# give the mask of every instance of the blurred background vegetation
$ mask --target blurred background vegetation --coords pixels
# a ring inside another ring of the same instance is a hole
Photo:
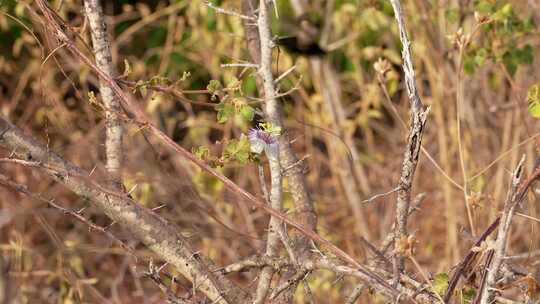
[[[509,174],[522,154],[527,154],[527,169],[531,170],[540,150],[538,122],[540,103],[538,58],[540,54],[540,4],[535,1],[503,0],[416,0],[403,2],[418,84],[423,103],[432,107],[423,141],[427,154],[421,156],[414,187],[415,193],[428,193],[420,211],[414,214],[409,225],[418,240],[416,256],[422,267],[433,275],[449,271],[499,211],[508,188]],[[383,0],[310,1],[304,18],[317,27],[316,43],[327,52],[320,55],[334,68],[339,86],[342,120],[334,124],[308,57],[281,46],[275,48],[273,69],[276,76],[297,65],[279,84],[286,130],[299,157],[305,159],[307,180],[319,217],[318,232],[361,261],[371,257],[359,237],[363,236],[378,246],[394,222],[395,193],[380,197],[368,204],[347,197],[340,171],[354,149],[362,174],[357,179],[359,197],[365,199],[396,188],[407,135],[399,119],[407,122],[409,106],[401,69],[401,46],[390,2]],[[218,13],[202,1],[154,1],[103,1],[120,83],[135,95],[155,123],[173,139],[206,160],[250,192],[262,195],[256,162],[242,136],[263,120],[253,68],[225,67],[221,64],[250,62],[241,18]],[[153,254],[84,201],[57,184],[28,169],[0,163],[1,170],[32,190],[70,209],[79,210],[94,223],[105,227],[136,249],[136,259],[104,235],[45,204],[0,187],[0,246],[4,269],[0,275],[9,280],[8,297],[19,303],[126,303],[156,303],[164,300],[162,292],[149,280],[141,276]],[[31,1],[0,1],[0,113],[66,158],[90,171],[103,172],[104,115],[99,103],[98,80],[91,70],[57,45],[41,24]],[[263,244],[268,217],[264,212],[250,209],[219,183],[158,144],[145,130],[126,123],[124,184],[136,200],[174,223],[220,266],[257,252]],[[531,257],[517,261],[528,273],[538,271],[540,205],[532,193],[515,220],[509,244],[511,254],[533,251]],[[341,303],[357,282],[320,271],[309,279],[318,303]],[[81,1],[56,0],[49,3],[77,34],[77,44],[91,56],[91,44]],[[296,36],[301,25],[289,0],[278,0],[272,26],[275,37]],[[215,6],[241,12],[240,1],[212,1]],[[234,275],[247,288],[254,285],[255,271]],[[186,293],[191,286],[181,280],[172,287],[179,293]],[[381,301],[367,292],[357,303]],[[373,66],[381,57],[387,69],[381,74]],[[285,207],[294,214],[291,196],[286,192]],[[370,234],[366,236],[358,222],[360,213]],[[177,274],[171,266],[162,270],[172,277]],[[303,292],[297,293],[298,304],[305,302]]]

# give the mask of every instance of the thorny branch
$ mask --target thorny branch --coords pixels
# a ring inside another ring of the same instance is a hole
[[[249,295],[244,292],[220,274],[211,271],[212,263],[205,257],[193,250],[187,239],[177,232],[177,228],[153,212],[136,203],[124,193],[110,194],[116,190],[105,191],[101,189],[110,187],[96,185],[89,173],[63,159],[25,134],[19,129],[4,119],[0,117],[0,130],[2,130],[0,140],[0,147],[14,152],[12,156],[22,159],[28,159],[48,165],[44,171],[54,179],[80,196],[88,199],[114,221],[126,228],[139,240],[164,260],[175,266],[178,271],[187,278],[198,283],[198,288],[211,299],[217,303],[239,303],[249,299]]]
[[[467,254],[459,264],[449,281],[448,287],[443,299],[444,299],[445,303],[449,303],[453,295],[459,281],[459,280],[466,270],[476,258],[480,254],[476,251],[472,250],[473,248],[478,247],[488,238],[490,234],[498,228],[501,222],[502,217],[500,216],[495,219],[475,242]],[[516,204],[523,200],[527,192],[534,182],[540,180],[540,166],[536,166],[532,174],[520,185],[515,193]]]
[[[280,137],[279,142],[281,168],[286,168],[289,187],[295,204],[296,220],[308,229],[315,230],[317,219],[313,204],[308,191],[303,170],[295,165],[298,161],[289,141],[287,133],[282,124],[282,111],[275,89],[276,83],[289,73],[293,71],[294,67],[289,69],[274,81],[272,73],[272,38],[268,22],[269,14],[267,1],[247,0],[242,0],[242,10],[245,15],[256,16],[256,9],[260,6],[258,19],[256,24],[244,19],[244,25],[248,49],[252,62],[260,65],[257,81],[257,85],[260,92],[264,92],[264,109],[266,117],[271,123],[285,131]],[[311,244],[309,238],[302,234],[292,234],[292,245],[295,259],[302,260],[309,257]],[[284,274],[283,280],[295,274],[292,270]],[[281,233],[288,233],[284,227]],[[292,295],[289,293],[282,298]],[[291,299],[284,299],[285,303]]]
[[[480,304],[488,304],[495,295],[493,292],[506,251],[508,235],[512,219],[515,209],[522,199],[523,197],[518,191],[519,186],[523,176],[525,156],[524,155],[513,173],[510,188],[504,205],[503,214],[502,213],[496,240],[492,262],[487,265],[487,273],[485,282],[485,286],[481,286],[482,290]]]
[[[35,0],[45,17],[44,24],[56,35],[62,48],[66,48],[99,75],[100,80],[109,90],[110,95],[117,98],[135,123],[149,130],[167,146],[223,182],[232,191],[239,194],[250,203],[262,209],[271,216],[268,232],[268,241],[265,254],[247,259],[221,269],[214,268],[209,260],[190,248],[188,241],[177,234],[175,228],[150,210],[139,207],[125,194],[101,185],[93,179],[90,174],[64,160],[27,136],[6,120],[0,117],[0,127],[6,127],[0,134],[0,146],[13,150],[14,162],[24,163],[29,155],[38,160],[33,166],[43,170],[56,180],[80,195],[88,198],[111,218],[134,232],[135,236],[161,257],[172,264],[210,298],[214,303],[265,303],[274,272],[289,271],[271,292],[270,299],[283,303],[279,299],[286,291],[291,294],[299,283],[315,270],[326,269],[339,275],[359,278],[368,287],[396,301],[435,303],[438,299],[433,293],[404,273],[404,261],[399,252],[394,252],[394,286],[388,283],[393,274],[385,269],[379,269],[370,264],[362,265],[346,253],[316,233],[316,216],[306,187],[302,170],[285,175],[285,171],[299,167],[286,134],[280,138],[281,156],[270,160],[271,177],[270,206],[244,190],[175,143],[161,131],[154,126],[130,95],[120,89],[112,72],[108,72],[107,67],[95,64],[71,41],[62,20],[53,16],[44,0]],[[383,195],[398,191],[395,227],[381,251],[365,241],[381,260],[386,261],[385,252],[393,240],[395,244],[407,236],[407,221],[411,211],[411,188],[418,160],[422,136],[429,108],[424,109],[416,88],[410,48],[399,0],[391,0],[403,45],[403,66],[407,91],[411,107],[411,126],[403,161],[399,185],[393,190]],[[254,1],[247,0],[243,2],[251,6],[249,11],[240,14],[224,10],[206,3],[218,12],[245,19],[248,43],[254,64],[248,66],[259,69],[260,91],[264,91],[263,104],[267,120],[281,128],[282,114],[275,86],[279,80],[293,71],[293,66],[275,81],[272,74],[272,42],[269,24],[269,1],[260,0],[257,18]],[[523,198],[531,179],[521,184],[523,160],[516,170],[503,215],[495,221],[481,238],[485,239],[500,223],[496,249],[491,252],[483,281],[482,297],[488,299],[495,297],[492,290],[504,259],[506,239],[515,207]],[[263,269],[255,297],[237,287],[222,275],[229,272],[242,271],[251,267]],[[299,220],[292,220],[281,212],[282,176],[288,176]],[[294,248],[287,247],[290,259],[280,257],[277,248],[280,236],[286,246],[288,239],[285,223],[301,232],[294,237]],[[312,240],[327,247],[329,252],[342,259],[346,264],[331,259],[321,252],[321,257],[309,254]],[[168,296],[167,286],[160,284],[159,273],[152,265],[148,274]],[[449,289],[451,295],[463,268],[458,268]],[[24,193],[22,185],[8,183],[0,174],[0,184],[6,184]],[[116,111],[110,111],[119,116],[124,115],[118,102]],[[169,301],[176,303],[186,303],[183,299],[169,297]],[[48,201],[53,207],[63,210],[52,202]],[[466,258],[463,267],[471,261]],[[428,277],[424,275],[425,281],[430,285]],[[381,195],[366,201],[371,202]]]
[[[207,164],[172,140],[154,125],[150,121],[140,107],[139,108],[132,98],[121,89],[115,81],[96,66],[85,56],[65,34],[56,20],[49,12],[50,9],[43,0],[38,0],[37,3],[47,17],[47,24],[60,41],[65,41],[67,48],[77,57],[97,73],[99,77],[105,79],[119,97],[126,109],[134,117],[134,121],[142,127],[146,128],[150,131],[167,146],[184,158],[192,162],[206,172],[220,180],[227,188],[243,197],[248,202],[265,211],[270,214],[279,218],[290,226],[295,228],[309,238],[326,246],[338,256],[354,264],[360,265],[353,258],[337,247],[314,232],[312,228],[304,226],[303,224],[290,219],[283,214],[269,207],[262,201],[240,187],[223,175],[212,168]],[[290,157],[285,153],[279,157]],[[292,191],[294,196],[296,191]]]
[[[82,215],[80,211],[74,211],[63,207],[59,204],[53,199],[47,199],[38,193],[34,193],[29,190],[27,186],[20,184],[16,183],[6,176],[0,173],[0,185],[10,188],[16,191],[24,194],[36,200],[43,202],[65,214],[67,214],[73,217],[86,225],[91,229],[100,232],[104,234],[128,252],[133,255],[134,253],[132,248],[124,243],[113,234],[105,228],[97,225],[93,223],[87,219]]]
[[[106,156],[106,167],[114,184],[121,190],[120,183],[123,152],[122,142],[123,134],[122,122],[119,116],[121,109],[120,103],[112,88],[104,79],[100,79],[99,88],[104,105],[106,121],[106,138],[105,142]],[[92,41],[96,64],[103,72],[112,77],[116,76],[113,64],[110,43],[108,37],[104,15],[99,0],[85,0],[84,4],[86,16],[89,22]]]
[[[411,196],[412,185],[418,161],[424,127],[426,122],[429,109],[424,110],[421,100],[417,91],[415,80],[415,74],[412,62],[410,50],[410,42],[408,38],[407,31],[404,21],[400,1],[398,0],[391,0],[391,2],[400,33],[400,37],[403,47],[402,51],[403,69],[405,76],[405,82],[410,103],[411,108],[410,112],[411,122],[408,138],[401,170],[401,176],[398,185],[398,191],[396,213],[396,230],[394,250],[397,250],[397,243],[401,240],[407,237],[407,227],[408,213]],[[394,261],[394,284],[398,284],[400,275],[404,269],[404,258],[400,252],[395,252]]]
[[[152,260],[151,260],[148,267],[148,271],[144,272],[144,275],[150,278],[167,297],[167,302],[171,304],[194,304],[194,302],[183,299],[178,297],[171,291],[169,287],[167,287],[161,278],[159,273],[160,269],[154,265]]]
[[[298,217],[299,221],[292,220],[282,213],[268,206],[262,201],[246,191],[188,151],[184,149],[151,123],[144,112],[118,85],[115,80],[105,73],[89,60],[77,47],[64,31],[67,27],[62,27],[57,19],[44,0],[35,1],[47,20],[43,22],[57,38],[60,43],[64,43],[67,49],[88,66],[110,85],[120,99],[124,107],[132,116],[137,123],[146,128],[167,146],[184,158],[192,162],[209,174],[220,180],[227,188],[243,197],[248,202],[281,220],[297,230],[305,237],[321,244],[336,256],[353,265],[362,276],[374,288],[389,297],[396,298],[400,295],[400,291],[387,283],[385,279],[360,264],[348,254],[330,242],[319,235],[314,230],[316,217],[309,199],[309,195],[303,191],[302,186],[294,183],[292,177],[289,182],[292,194],[296,202],[302,202],[297,207],[297,212],[302,215]],[[230,291],[235,289],[228,280],[220,280],[215,281],[211,280],[201,280],[207,284],[201,287],[206,288],[205,293],[218,302],[224,302],[228,296],[237,296],[235,292]],[[280,155],[285,163],[289,163],[292,157],[286,150],[280,149]],[[184,266],[175,255],[166,257],[173,260],[172,264],[182,270]],[[309,246],[304,246],[301,237],[296,244],[298,249],[309,250]],[[205,263],[201,263],[196,266],[202,268],[197,270],[203,273]],[[237,297],[245,297],[244,292],[239,292]],[[149,237],[146,233],[139,231],[142,237]],[[229,290],[228,294],[223,294],[222,290]],[[161,247],[157,248],[150,246],[151,249],[161,250]],[[170,233],[170,237],[174,237],[176,233]],[[285,141],[285,145],[289,145],[289,141]],[[110,216],[118,214],[111,212]],[[98,195],[105,195],[101,191]],[[189,278],[191,274],[184,274]],[[303,178],[295,181],[303,181]],[[164,245],[170,245],[167,241]],[[176,251],[165,251],[171,253]],[[123,222],[126,219],[120,218]]]

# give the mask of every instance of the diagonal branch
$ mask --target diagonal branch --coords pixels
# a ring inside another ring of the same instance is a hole
[[[67,49],[80,60],[87,65],[101,78],[105,80],[113,89],[125,108],[140,126],[147,129],[166,146],[170,148],[182,158],[193,163],[207,173],[213,176],[222,182],[226,188],[242,197],[245,202],[263,210],[269,214],[278,218],[295,229],[303,236],[302,240],[311,240],[322,245],[330,252],[344,261],[354,266],[374,282],[377,288],[385,291],[388,296],[398,297],[399,291],[390,285],[380,276],[359,263],[347,253],[314,231],[316,217],[311,204],[298,206],[298,212],[306,216],[301,218],[306,221],[296,221],[268,206],[261,200],[240,187],[222,174],[218,172],[196,156],[179,145],[151,123],[144,112],[135,102],[130,95],[126,94],[113,79],[92,63],[76,46],[69,38],[58,23],[47,4],[44,0],[35,0],[46,19],[45,24],[61,43],[65,43]],[[291,194],[300,196],[308,193],[295,193],[297,189],[290,181]],[[280,150],[280,157],[287,159],[290,155]],[[309,246],[300,247],[305,250],[305,254],[309,255]],[[284,140],[280,139],[280,145]],[[298,241],[297,245],[302,243]]]
[[[23,159],[30,160],[44,164],[41,168],[56,181],[62,184],[78,195],[88,199],[114,221],[127,229],[139,240],[163,259],[175,266],[178,271],[190,281],[199,283],[198,288],[209,298],[216,303],[241,303],[248,300],[250,296],[219,273],[212,272],[212,262],[193,249],[187,239],[177,232],[178,228],[159,217],[156,213],[142,207],[125,194],[117,192],[97,183],[91,179],[89,173],[67,161],[30,137],[6,120],[0,117],[0,147],[13,152],[13,156]]]
[[[449,303],[454,293],[455,288],[456,288],[460,278],[464,273],[465,271],[478,255],[479,253],[469,249],[468,254],[464,258],[459,264],[453,274],[449,281],[449,284],[446,292],[444,298],[445,303]],[[523,182],[521,184],[517,190],[517,194],[516,198],[518,202],[522,200],[527,192],[534,182],[540,180],[540,166],[536,166],[532,174]],[[473,245],[471,249],[480,246],[482,242],[486,240],[489,235],[498,228],[501,222],[501,215],[492,222],[484,232],[477,240]]]
[[[516,207],[523,197],[518,190],[523,176],[525,156],[524,155],[512,175],[511,185],[504,205],[504,209],[502,214],[495,244],[493,257],[491,263],[486,264],[488,269],[485,282],[485,286],[481,286],[482,290],[480,301],[481,304],[489,304],[495,295],[492,291],[494,289],[499,272],[505,256],[508,236],[513,215]]]

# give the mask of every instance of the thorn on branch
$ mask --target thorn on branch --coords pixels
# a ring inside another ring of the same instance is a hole
[[[256,17],[250,16],[245,15],[232,10],[224,9],[216,6],[209,1],[205,1],[204,4],[210,8],[215,10],[215,11],[219,13],[236,17],[247,20],[256,21],[257,19]]]

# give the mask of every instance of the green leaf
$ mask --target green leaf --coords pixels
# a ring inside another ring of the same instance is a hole
[[[207,158],[210,154],[209,148],[205,146],[198,146],[200,147],[193,148],[192,151],[199,159],[203,160]]]
[[[271,134],[275,136],[279,136],[281,133],[281,127],[277,126],[275,126],[270,122],[263,122],[265,123],[260,123],[259,126],[266,132]]]
[[[167,29],[164,27],[155,27],[150,30],[149,36],[146,42],[145,43],[146,47],[151,48],[158,47],[164,45],[167,35]]]
[[[398,91],[399,87],[399,81],[396,79],[391,79],[387,81],[386,85],[388,92],[390,96],[394,96],[394,94]]]
[[[475,6],[475,10],[482,14],[489,14],[493,12],[495,7],[494,6],[491,2],[492,1],[483,0],[482,1],[478,1]]]
[[[150,79],[150,84],[154,86],[168,86],[172,84],[172,80],[171,82],[168,78],[160,76],[155,76]]]
[[[233,76],[227,81],[227,87],[228,89],[237,90],[241,87],[242,84],[240,80],[237,78]]]
[[[239,140],[234,140],[234,139],[229,142],[225,148],[224,155],[226,159],[232,159],[236,160],[242,164],[244,164],[248,162],[250,154],[250,145],[248,139],[245,137],[243,137]]]
[[[257,88],[256,81],[256,77],[252,76],[247,76],[242,82],[242,90],[245,94],[250,96],[255,95]]]
[[[472,191],[470,192],[482,193],[486,184],[486,181],[483,175],[480,175],[480,176],[474,179],[470,184],[469,189]]]
[[[207,89],[212,95],[212,100],[223,88],[223,87],[220,81],[216,80],[210,80],[209,84],[207,85]]]
[[[433,280],[433,287],[435,292],[440,295],[444,295],[448,287],[448,285],[449,277],[447,273],[439,273],[437,274],[436,274]]]
[[[508,52],[505,52],[502,58],[502,61],[508,71],[511,76],[514,76],[517,70],[517,65],[515,53],[507,51]]]
[[[458,22],[460,13],[459,14],[459,9],[455,8],[450,8],[446,10],[445,11],[445,16],[448,22],[452,24],[454,24]]]
[[[217,119],[218,123],[224,123],[228,121],[228,119],[232,117],[235,113],[235,109],[233,105],[229,103],[222,102],[217,105],[216,110],[217,108]]]
[[[248,121],[252,121],[254,117],[255,113],[255,109],[252,107],[248,105],[243,105],[240,110],[240,113],[244,119],[244,120]]]
[[[488,50],[484,48],[480,48],[476,53],[474,59],[475,64],[479,67],[483,65],[488,57],[489,53]]]
[[[508,3],[498,10],[492,15],[492,19],[496,20],[497,21],[503,21],[513,16],[513,8],[511,4],[509,3]]]
[[[213,9],[209,9],[208,12],[208,14],[205,19],[206,19],[206,28],[210,31],[215,31],[217,28],[217,23],[216,14],[214,10]]]
[[[527,45],[522,48],[515,51],[517,60],[520,64],[532,64],[534,59],[533,50],[531,45]]]
[[[535,118],[540,118],[540,86],[539,84],[535,84],[530,87],[528,91],[527,97],[528,105],[528,111],[531,116]]]
[[[469,55],[465,55],[463,59],[463,70],[464,68],[465,73],[470,75],[474,73],[475,71],[476,66],[475,63],[475,57]]]

